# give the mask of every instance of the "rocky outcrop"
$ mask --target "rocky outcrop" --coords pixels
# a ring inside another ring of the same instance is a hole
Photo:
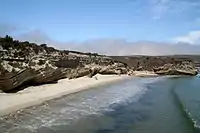
[[[26,85],[31,85],[49,83],[54,82],[60,79],[65,78],[69,78],[69,79],[81,77],[86,76],[92,77],[98,73],[107,74],[111,73],[115,74],[119,74],[127,72],[128,67],[124,64],[118,61],[114,61],[112,58],[104,56],[99,55],[95,53],[94,54],[90,53],[84,53],[73,51],[59,50],[49,47],[45,44],[40,45],[40,46],[33,43],[25,42],[21,42],[14,40],[11,37],[7,36],[4,38],[0,38],[0,90],[4,91],[8,91],[16,89],[21,86]]]
[[[125,65],[121,63],[118,63],[111,66],[108,66],[100,69],[98,73],[103,74],[116,74],[118,75],[123,74],[128,74],[129,69],[127,69]]]
[[[11,38],[12,37],[7,36],[4,38],[0,38],[0,90],[7,92],[7,91],[14,90],[21,86],[27,85],[31,85],[48,83],[55,82],[60,79],[65,78],[71,79],[80,77],[85,76],[92,77],[98,73],[101,74],[115,74],[119,75],[123,74],[134,75],[134,71],[150,71],[154,72],[158,74],[171,75],[196,75],[197,71],[194,65],[193,61],[185,58],[176,58],[163,56],[163,57],[137,56],[125,56],[111,57],[99,55],[95,53],[85,53],[74,51],[58,50],[54,48],[49,47],[45,44],[38,45],[33,43],[25,42],[20,42]]]
[[[196,71],[188,71],[176,69],[167,69],[169,70],[164,70],[156,71],[155,73],[159,75],[185,75],[194,76],[198,74],[198,72]]]
[[[157,74],[162,75],[189,75],[194,76],[192,75],[197,75],[198,73],[197,69],[195,68],[191,62],[190,63],[188,62],[183,62],[180,64],[167,64],[163,66],[158,68],[154,68],[154,72]]]
[[[112,58],[115,60],[117,60],[125,63],[130,66],[133,71],[145,71],[154,72],[155,74],[164,75],[197,75],[198,69],[197,63],[189,58],[179,55],[181,56],[113,56]],[[132,75],[133,72],[129,71],[128,75]]]
[[[2,61],[1,66],[3,71],[1,71],[2,73],[0,76],[0,89],[4,91],[8,91],[16,88],[20,86],[28,83],[33,84],[38,84],[49,83],[56,80],[66,77],[66,75],[64,69],[61,69],[54,66],[47,60],[44,60],[43,58],[44,64],[40,64],[41,58],[35,58],[33,64],[33,60],[24,65],[23,67],[21,63],[14,62],[16,63],[12,64],[11,65],[10,61]]]
[[[32,70],[26,69],[23,70],[16,73],[12,72],[6,73],[3,75],[1,75],[0,80],[0,89],[3,91],[8,91],[16,88],[17,87],[18,87],[32,80],[32,79],[36,76],[32,74],[34,73],[30,71]]]
[[[91,73],[91,69],[83,68],[78,68],[73,70],[72,69],[71,74],[68,75],[68,78],[71,79],[77,78],[85,76],[89,76]]]

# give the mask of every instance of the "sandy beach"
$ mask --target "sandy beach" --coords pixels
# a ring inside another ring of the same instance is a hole
[[[76,79],[68,80],[70,79],[64,79],[60,80],[56,83],[52,84],[48,84],[37,86],[32,86],[20,91],[16,93],[10,93],[8,94],[4,93],[0,93],[0,116],[6,115],[24,108],[40,104],[46,101],[56,98],[66,95],[74,93],[91,88],[96,86],[103,85],[109,83],[114,82],[125,79],[131,77],[124,75],[119,76],[117,75],[99,75],[99,74],[92,78],[87,77],[83,77]]]
[[[157,74],[151,71],[134,71],[133,74],[134,76],[139,77],[148,77],[159,76]]]

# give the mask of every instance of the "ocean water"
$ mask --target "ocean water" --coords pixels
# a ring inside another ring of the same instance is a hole
[[[0,118],[0,133],[170,133],[198,133],[200,125],[200,77],[155,77],[153,78],[134,78],[122,81],[115,84],[96,87],[92,89],[73,94],[49,101],[37,106],[31,107]]]

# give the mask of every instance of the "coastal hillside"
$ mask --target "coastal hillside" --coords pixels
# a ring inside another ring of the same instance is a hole
[[[176,73],[178,74],[185,73],[187,76],[187,71],[189,75],[191,74],[194,75],[197,73],[197,69],[199,69],[200,67],[200,56],[196,55],[170,55],[168,56],[110,56],[115,60],[117,60],[125,63],[129,66],[130,66],[132,70],[137,71],[153,71],[158,74],[172,75]]]
[[[190,59],[183,58],[185,59],[166,57],[146,57],[142,56],[136,57],[119,57],[115,56],[111,57],[100,55],[96,53],[86,53],[74,51],[62,50],[58,50],[45,44],[38,45],[34,43],[27,42],[22,42],[15,40],[9,36],[0,39],[0,90],[5,92],[9,91],[16,90],[24,86],[35,85],[54,82],[65,77],[70,79],[85,76],[91,77],[97,74],[115,74],[119,75],[123,74],[134,75],[134,71],[150,71],[156,74],[173,75],[196,75],[197,73],[194,62]]]
[[[0,90],[5,91],[9,91],[15,89],[24,85],[50,83],[58,80],[64,78],[70,78],[68,79],[76,78],[88,75],[90,77],[91,77],[98,73],[101,74],[128,74],[128,66],[124,63],[118,62],[120,61],[115,61],[111,58],[106,56],[102,56],[95,53],[85,53],[73,51],[62,50],[58,50],[52,47],[49,47],[45,44],[38,45],[34,43],[25,42],[21,42],[17,40],[13,40],[9,35],[4,38],[0,38]]]
[[[135,68],[137,68],[138,65],[145,69],[152,70],[153,67],[156,67],[161,66],[165,64],[170,62],[171,63],[178,63],[183,61],[187,61],[190,62],[195,65],[196,68],[200,68],[200,55],[169,55],[167,56],[111,56],[111,58],[127,63],[130,67],[131,66]]]

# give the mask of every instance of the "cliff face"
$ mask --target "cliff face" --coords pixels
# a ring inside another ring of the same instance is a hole
[[[101,56],[95,53],[94,54],[88,53],[84,53],[72,51],[63,51],[57,50],[51,47],[47,47],[46,44],[38,45],[33,43],[25,42],[14,41],[11,37],[8,36],[4,38],[0,38],[0,90],[7,91],[15,89],[23,85],[28,84],[38,84],[49,83],[57,80],[63,78],[75,78],[85,76],[87,75],[91,77],[97,73],[106,74],[127,74],[128,68],[125,63],[121,63],[110,58],[105,56]]]

